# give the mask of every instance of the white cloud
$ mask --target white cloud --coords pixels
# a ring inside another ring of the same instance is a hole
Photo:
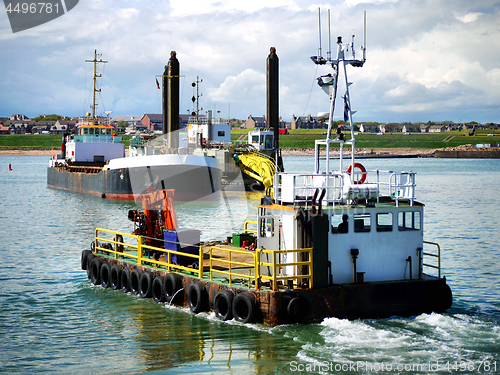
[[[265,91],[265,74],[251,69],[247,69],[236,76],[228,76],[221,85],[217,88],[208,91],[208,95],[214,102],[230,102],[233,100],[237,102],[247,102],[250,100],[255,100],[262,96],[262,92]]]
[[[465,23],[469,23],[477,21],[477,20],[481,14],[482,13],[472,12],[461,16],[457,16],[457,19]]]
[[[171,0],[170,3],[172,11],[171,15],[175,17],[181,17],[199,15],[204,15],[223,12],[239,12],[253,13],[264,8],[274,8],[289,7],[296,8],[295,3],[291,0],[254,0],[250,1],[232,0]]]

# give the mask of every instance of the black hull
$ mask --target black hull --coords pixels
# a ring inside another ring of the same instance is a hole
[[[263,323],[269,326],[298,323],[318,323],[326,318],[333,317],[343,319],[370,319],[385,318],[393,316],[414,316],[430,312],[443,313],[452,306],[452,293],[444,278],[440,278],[424,275],[423,279],[413,280],[402,280],[383,282],[370,282],[354,284],[334,284],[323,288],[305,289],[300,288],[278,291],[274,291],[263,288],[256,290],[198,278],[184,273],[176,273],[179,280],[179,295],[175,303],[182,306],[189,306],[188,294],[191,284],[200,282],[203,287],[201,292],[206,296],[206,304],[203,311],[216,311],[215,297],[220,291],[230,290],[234,296],[241,294],[252,295],[255,302],[249,306],[252,323]],[[101,258],[102,262],[108,262],[110,266],[118,263],[123,269],[127,267],[131,271],[136,268],[149,273],[152,281],[156,276],[166,276],[168,272],[150,267],[133,265],[127,262],[100,255],[94,253],[93,256]],[[90,253],[88,249],[82,253],[82,259],[86,251]]]
[[[54,167],[47,167],[47,186],[54,188],[89,194],[103,198],[117,200],[133,200],[140,194],[144,193],[148,188],[159,189],[175,189],[175,201],[187,201],[199,199],[212,199],[214,194],[220,190],[220,170],[206,167],[190,167],[173,165],[175,166],[158,166],[142,168],[127,168],[111,170],[102,170],[98,173],[72,172],[60,170]],[[153,180],[153,184],[148,183]]]

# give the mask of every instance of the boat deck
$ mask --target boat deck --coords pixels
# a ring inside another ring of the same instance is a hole
[[[154,257],[155,250],[160,248],[144,246],[140,255],[135,247],[124,246],[123,251],[115,251],[102,243],[96,249],[99,256],[138,266],[146,267],[156,272],[175,272],[181,274],[189,275],[228,285],[236,284],[244,288],[259,288],[276,290],[308,287],[312,281],[310,272],[311,266],[308,260],[296,263],[289,263],[297,266],[310,266],[305,268],[306,272],[292,276],[283,275],[282,271],[288,263],[280,263],[278,257],[274,261],[259,262],[259,251],[251,250],[222,243],[207,243],[189,248],[190,252],[161,250],[161,254],[157,261]],[[200,269],[198,264],[201,258],[204,266]],[[301,249],[307,253],[313,249]],[[263,275],[261,269],[267,270]]]

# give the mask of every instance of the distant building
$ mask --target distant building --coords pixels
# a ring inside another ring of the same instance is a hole
[[[116,126],[116,124],[120,121],[124,121],[128,123],[130,125],[136,125],[141,124],[141,121],[144,115],[124,115],[122,116],[116,116],[112,117],[110,121],[110,125]]]
[[[261,117],[254,117],[251,115],[249,115],[249,116],[245,123],[245,128],[266,128],[267,124],[267,122],[265,118],[265,116]]]
[[[377,124],[361,124],[359,128],[359,131],[362,133],[378,133],[379,131],[379,125]]]
[[[65,132],[73,132],[73,131],[76,127],[77,122],[73,120],[61,120],[61,119],[56,121],[51,130],[51,132],[53,128],[54,130],[53,134],[61,134]]]
[[[420,132],[423,133],[428,133],[430,128],[430,125],[422,124],[420,126]]]
[[[5,134],[9,134],[10,133],[10,129],[9,127],[4,125],[0,123],[0,134],[5,135]]]
[[[34,125],[31,130],[32,134],[42,134],[42,132],[50,132],[50,125]]]
[[[429,127],[429,132],[443,132],[447,130],[447,127],[443,125],[433,125]]]
[[[404,124],[402,130],[403,133],[420,133],[421,131],[420,125],[410,124]]]
[[[326,125],[325,121],[318,117],[314,117],[309,114],[310,115],[304,116],[298,116],[292,115],[291,128],[292,129],[321,129],[326,127]]]
[[[57,120],[54,125],[50,126],[49,130],[51,134],[62,134],[66,132],[71,132],[75,129],[76,125],[76,121],[68,120]]]
[[[28,120],[30,119],[26,116],[22,114],[13,114],[10,116],[10,120],[13,121],[17,121]]]
[[[141,118],[141,123],[145,126],[146,126],[148,131],[161,131],[163,128],[163,115],[161,114],[144,114],[142,120]]]
[[[380,127],[380,131],[383,133],[392,133],[401,132],[403,127],[402,125],[398,124],[381,124]]]

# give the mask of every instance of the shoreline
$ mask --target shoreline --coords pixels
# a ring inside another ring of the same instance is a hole
[[[500,148],[480,148],[470,145],[438,149],[394,148],[368,149],[356,149],[356,157],[361,159],[366,158],[500,158]],[[0,156],[45,156],[52,157],[54,151],[57,155],[60,150],[17,150],[0,150]],[[286,149],[281,149],[282,156],[314,156],[314,148],[288,148]],[[350,148],[344,148],[344,157],[350,157],[351,153]],[[339,150],[334,148],[331,152],[331,156],[339,156]],[[323,147],[320,154],[324,156],[326,151]],[[126,156],[128,156],[128,150],[126,150]]]
[[[356,149],[356,157],[373,157],[396,156],[401,156],[406,157],[410,156],[417,157],[428,157],[437,149],[422,149],[397,148],[393,149]],[[53,156],[53,151],[51,150],[0,150],[0,156]],[[291,149],[282,149],[282,156],[314,156],[314,149],[299,149],[293,148]],[[350,149],[344,149],[344,156],[350,156]],[[331,155],[339,155],[339,150],[332,150]],[[325,155],[325,150],[321,149],[321,154]],[[59,150],[55,153],[58,154]]]

